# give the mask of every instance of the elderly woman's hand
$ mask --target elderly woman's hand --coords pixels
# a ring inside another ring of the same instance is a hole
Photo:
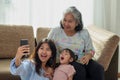
[[[86,64],[88,64],[90,59],[92,59],[92,54],[89,53],[87,54],[80,59],[80,63],[88,65]]]

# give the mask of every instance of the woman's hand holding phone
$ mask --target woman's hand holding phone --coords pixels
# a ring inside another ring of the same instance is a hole
[[[24,46],[20,46],[17,51],[16,56],[19,56],[17,58],[21,59],[25,54],[25,56],[29,55],[30,52],[29,45],[22,45]]]
[[[20,46],[23,46],[23,50],[22,48],[23,53],[25,53],[25,55],[28,55],[30,51],[29,50],[28,39],[21,39],[20,42]]]
[[[24,56],[26,58],[29,54],[30,53],[30,49],[28,44],[28,40],[26,39],[22,40],[24,39],[20,40],[20,46],[19,46],[15,57],[16,61],[15,62],[16,66],[19,66],[21,62],[21,60]]]

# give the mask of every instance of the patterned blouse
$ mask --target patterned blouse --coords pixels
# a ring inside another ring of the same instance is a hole
[[[47,38],[54,40],[55,43],[58,50],[58,55],[63,48],[68,48],[72,50],[72,52],[73,50],[75,54],[78,55],[78,59],[80,59],[83,55],[84,57],[85,53],[88,53],[92,51],[93,53],[94,51],[94,49],[92,43],[91,38],[87,30],[88,29],[84,29],[78,32],[72,36],[67,36],[63,29],[60,27],[55,27],[57,28],[53,28],[49,33]]]

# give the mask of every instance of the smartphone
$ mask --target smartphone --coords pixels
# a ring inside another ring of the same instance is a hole
[[[28,45],[28,39],[21,39],[20,42],[20,46],[27,45]]]
[[[27,45],[28,45],[28,39],[21,39],[20,42],[20,46]],[[25,52],[23,53],[27,53],[29,52]]]

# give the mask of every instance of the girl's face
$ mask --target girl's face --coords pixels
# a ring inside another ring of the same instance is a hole
[[[75,27],[78,25],[75,19],[74,20],[74,16],[70,13],[69,13],[65,14],[65,15],[63,19],[62,24],[64,28],[65,31],[75,31]]]
[[[68,50],[63,50],[60,55],[60,63],[63,64],[68,64],[68,63],[73,61],[73,57],[72,59]]]
[[[40,60],[41,60],[42,63],[46,63],[52,55],[52,52],[48,44],[49,43],[43,43],[40,47],[38,51],[38,55]]]

